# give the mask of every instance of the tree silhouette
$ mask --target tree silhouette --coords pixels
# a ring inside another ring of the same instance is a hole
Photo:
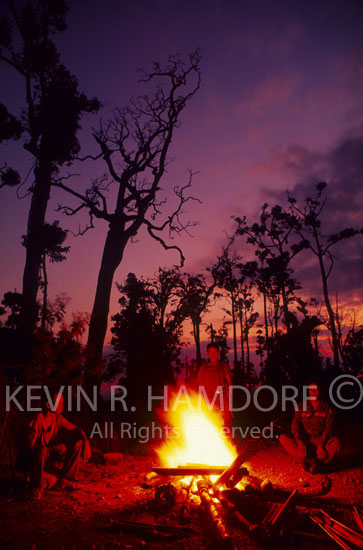
[[[80,118],[86,112],[96,112],[100,106],[97,100],[89,100],[84,94],[79,92],[77,80],[60,61],[58,50],[53,39],[53,35],[66,29],[65,16],[68,8],[64,0],[36,0],[15,6],[14,0],[9,0],[11,21],[2,17],[0,23],[0,60],[11,66],[23,78],[25,97],[25,103],[22,116],[23,123],[21,128],[18,121],[2,108],[0,114],[7,122],[8,130],[6,136],[17,138],[23,128],[25,139],[23,146],[34,158],[33,171],[34,179],[30,188],[31,202],[28,219],[26,257],[23,279],[21,319],[20,326],[24,341],[24,349],[29,353],[30,349],[31,335],[37,321],[37,306],[36,301],[39,284],[39,273],[42,262],[42,235],[52,182],[52,178],[62,165],[71,162],[81,149],[76,135],[80,127]],[[12,24],[17,32],[17,37],[12,35]]]
[[[206,313],[216,285],[215,281],[209,284],[202,274],[193,275],[189,274],[184,274],[184,276],[181,280],[179,289],[182,310],[185,317],[190,319],[192,323],[193,336],[195,344],[197,368],[199,368],[202,361],[200,332],[203,314]]]
[[[224,248],[222,254],[218,259],[217,263],[211,270],[213,276],[219,288],[223,289],[227,292],[227,296],[230,304],[230,309],[223,309],[231,317],[232,323],[233,350],[234,356],[234,368],[238,368],[237,345],[237,323],[238,319],[237,310],[238,310],[237,306],[239,291],[240,280],[238,276],[240,272],[239,269],[242,265],[240,261],[241,257],[231,252],[230,244]]]
[[[281,296],[282,308],[285,325],[289,328],[291,324],[291,317],[289,313],[289,304],[295,299],[294,291],[301,287],[297,280],[291,277],[292,271],[290,265],[293,258],[301,251],[302,247],[293,242],[294,235],[294,222],[295,218],[290,212],[286,211],[279,205],[270,208],[266,202],[262,208],[259,221],[249,226],[246,221],[246,217],[241,218],[237,217],[234,218],[238,225],[235,235],[246,235],[248,243],[255,246],[255,254],[260,261],[260,269],[265,270],[263,278],[269,282],[270,292],[270,297],[274,305],[275,315],[275,330],[277,330]]]
[[[7,314],[7,310],[11,310],[10,311],[7,318],[5,322],[5,326],[13,330],[18,329],[19,325],[19,321],[21,308],[22,304],[22,295],[15,290],[14,292],[9,291],[5,293],[2,302],[1,302],[4,307],[2,309],[1,315]]]
[[[41,280],[40,284],[43,294],[43,300],[41,312],[41,325],[42,329],[46,329],[46,323],[48,316],[48,279],[46,262],[47,256],[52,264],[64,261],[66,258],[66,254],[70,251],[70,246],[62,246],[62,245],[67,237],[68,231],[61,228],[57,220],[51,224],[45,223],[43,227],[41,244],[42,248],[41,271]],[[23,235],[23,245],[26,249],[28,245],[28,239],[27,235]]]
[[[28,365],[23,374],[26,378],[27,383],[45,384],[56,387],[63,384],[70,385],[75,385],[79,384],[82,378],[82,371],[86,357],[85,347],[82,341],[82,337],[87,327],[88,321],[87,315],[78,313],[72,315],[72,322],[66,323],[63,318],[65,312],[62,300],[55,302],[53,313],[61,323],[55,330],[48,327],[48,330],[37,329],[34,334],[33,345],[32,363]]]
[[[172,236],[186,230],[190,224],[184,224],[181,219],[183,205],[193,197],[184,195],[191,185],[192,173],[187,184],[182,187],[173,187],[179,204],[176,209],[162,221],[158,223],[166,199],[160,197],[160,184],[166,170],[168,159],[168,152],[171,145],[175,129],[180,125],[180,116],[186,105],[199,89],[200,84],[199,53],[190,55],[189,64],[185,65],[179,57],[170,56],[165,68],[155,61],[151,73],[143,72],[141,81],[146,87],[155,82],[157,86],[153,93],[131,99],[130,107],[117,110],[115,117],[101,126],[94,136],[99,146],[112,182],[117,186],[116,206],[111,213],[105,192],[111,182],[105,182],[103,178],[96,180],[86,194],[82,195],[73,190],[61,180],[55,183],[59,187],[68,191],[80,200],[79,206],[75,208],[60,207],[67,214],[72,215],[84,208],[88,209],[92,220],[95,217],[104,219],[108,224],[108,231],[104,247],[91,317],[88,339],[88,349],[96,358],[101,356],[107,327],[110,297],[114,273],[122,261],[126,246],[138,233],[142,226],[146,227],[148,234],[165,248],[177,250],[183,263],[183,254],[178,246],[166,243],[165,230]]]
[[[308,317],[293,326],[285,333],[277,333],[271,340],[271,347],[270,352],[264,364],[264,374],[266,382],[276,387],[281,387],[281,385],[292,383],[299,385],[308,383],[312,376],[316,375],[320,367],[320,359],[312,344],[312,333],[315,328],[321,324],[320,320],[315,317]]]
[[[145,408],[145,393],[148,385],[152,385],[155,392],[160,391],[164,384],[174,383],[174,369],[178,361],[181,345],[180,341],[183,318],[180,313],[179,302],[175,294],[175,285],[178,275],[175,269],[160,269],[153,279],[139,279],[132,273],[128,274],[125,284],[117,285],[121,295],[119,300],[121,311],[112,317],[113,323],[111,330],[113,334],[112,342],[115,352],[111,361],[111,367],[115,375],[115,363],[126,376],[130,398],[135,405]]]
[[[14,139],[19,139],[22,133],[23,129],[21,122],[13,115],[9,112],[7,108],[4,104],[0,103],[0,143],[7,140]],[[0,19],[0,31],[4,34],[4,25],[6,25],[5,21]],[[5,40],[1,39],[0,46],[4,44]],[[4,35],[0,35],[3,37]]]
[[[327,186],[326,182],[322,182],[316,185],[316,193],[314,197],[307,197],[302,206],[298,205],[297,201],[292,195],[288,193],[288,199],[292,216],[291,220],[291,224],[295,232],[301,239],[297,247],[310,249],[318,260],[323,290],[324,299],[329,319],[328,327],[331,333],[334,362],[334,367],[338,370],[340,361],[339,356],[339,339],[336,321],[329,294],[328,284],[328,280],[334,265],[334,257],[331,249],[337,243],[350,238],[360,233],[363,233],[363,230],[352,228],[346,228],[334,234],[326,235],[323,230],[321,216],[327,200],[323,198],[323,192]]]
[[[363,327],[361,326],[357,328],[352,327],[348,332],[342,343],[342,352],[345,370],[351,373],[356,376],[362,375],[363,371]]]
[[[241,354],[241,365],[243,373],[245,373],[246,369],[250,363],[250,352],[249,335],[250,331],[254,326],[259,316],[258,312],[254,311],[254,303],[255,301],[252,294],[253,284],[251,281],[247,283],[242,282],[238,291],[238,298],[236,303],[237,315],[239,320],[240,330]],[[246,356],[244,355],[246,350]]]

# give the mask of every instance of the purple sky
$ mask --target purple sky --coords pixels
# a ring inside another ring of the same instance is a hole
[[[283,200],[287,188],[305,197],[312,185],[324,179],[330,183],[326,220],[330,230],[348,225],[362,225],[363,187],[363,5],[361,1],[201,0],[179,2],[175,0],[83,1],[73,1],[67,18],[68,30],[57,40],[65,65],[78,77],[80,88],[90,96],[96,95],[105,105],[101,115],[106,119],[113,106],[126,106],[129,96],[143,93],[137,82],[137,67],[149,68],[151,60],[163,60],[169,52],[186,54],[199,46],[202,52],[202,88],[183,114],[181,128],[176,132],[171,153],[174,158],[162,186],[166,191],[187,181],[187,168],[198,172],[193,181],[193,192],[203,203],[188,203],[186,218],[200,222],[192,231],[193,237],[184,236],[177,240],[186,255],[185,270],[198,272],[212,263],[233,226],[230,217],[246,215],[253,222],[263,202],[273,203]],[[50,267],[50,297],[65,291],[71,298],[69,311],[90,311],[107,225],[101,220],[82,238],[68,237],[72,248],[67,261]],[[14,189],[1,189],[0,241],[2,262],[0,292],[21,288],[24,253],[19,237],[25,233],[29,199],[18,201]],[[332,292],[338,292],[344,303],[359,307],[362,299],[363,237],[337,250],[338,261],[330,282]],[[129,271],[149,276],[161,266],[171,265],[179,260],[174,252],[166,252],[141,232],[136,244],[129,245],[115,280],[122,281]],[[0,64],[1,100],[17,113],[23,99],[23,90],[10,68]],[[315,267],[307,256],[300,263],[297,277],[304,282],[306,295],[321,297],[320,285]],[[0,157],[19,167],[24,177],[30,166],[30,160],[19,146],[9,145],[2,148]],[[59,201],[69,205],[69,198],[54,192],[48,211],[48,222],[58,218],[62,226],[76,230],[86,219],[65,219],[54,210]],[[105,172],[104,166],[91,164],[75,166],[71,171],[82,173],[74,184],[84,190],[92,178]],[[89,126],[98,126],[96,117],[83,122],[82,142],[84,153],[97,150],[89,135]],[[111,314],[117,310],[117,290],[112,297]],[[214,312],[215,318],[223,318],[221,310]],[[250,254],[241,247],[240,254]]]

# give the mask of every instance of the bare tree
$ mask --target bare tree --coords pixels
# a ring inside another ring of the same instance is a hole
[[[83,209],[88,209],[92,223],[94,217],[104,219],[109,226],[103,252],[91,318],[88,339],[88,351],[96,356],[101,357],[108,321],[109,304],[114,274],[121,262],[126,246],[138,233],[142,226],[146,228],[150,236],[161,244],[166,250],[173,249],[178,251],[182,264],[184,259],[181,249],[176,245],[168,243],[164,235],[167,230],[171,238],[176,234],[187,230],[191,224],[182,222],[181,217],[183,205],[193,197],[185,195],[191,184],[193,173],[190,172],[189,181],[182,187],[173,187],[179,203],[176,209],[159,222],[166,199],[160,199],[160,182],[166,171],[169,151],[175,130],[180,125],[180,116],[186,105],[200,87],[200,59],[199,52],[191,54],[187,65],[177,56],[169,56],[167,66],[163,67],[157,62],[153,62],[153,69],[150,73],[143,72],[141,82],[147,86],[152,82],[156,82],[157,87],[150,95],[146,94],[132,99],[128,108],[117,110],[113,119],[105,124],[101,123],[99,130],[93,135],[100,148],[102,157],[107,166],[110,181],[96,180],[88,191],[83,195],[75,191],[61,179],[53,183],[72,194],[81,201],[76,208],[60,206],[64,213],[71,215]],[[110,212],[105,189],[112,181],[118,188],[115,208]]]

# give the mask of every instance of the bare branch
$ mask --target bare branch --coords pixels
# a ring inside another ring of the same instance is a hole
[[[89,154],[83,157],[74,157],[74,160],[79,160],[77,161],[83,162],[89,159],[95,161],[102,157],[102,152],[95,156],[90,154]]]
[[[22,188],[26,183],[30,175],[34,170],[34,169],[36,162],[34,161],[28,171],[25,177],[18,187],[16,191],[17,197],[19,199],[23,199],[27,197],[31,193],[31,189],[29,189],[22,195],[20,195],[20,191]]]
[[[75,208],[60,205],[59,204],[55,211],[59,211],[61,212],[67,216],[71,216],[75,215],[79,212],[84,208],[86,208],[86,204],[82,204]],[[90,210],[88,211],[90,222],[86,225],[84,229],[81,229],[81,227],[79,223],[79,228],[77,233],[73,232],[72,230],[68,230],[74,237],[82,236],[90,229],[94,228],[93,219],[93,215],[91,211]]]
[[[26,76],[25,72],[21,69],[21,67],[12,60],[0,54],[0,60],[1,60],[8,64],[21,74],[21,75]]]
[[[326,274],[327,281],[332,271],[334,264],[334,260],[336,259],[330,251],[327,251],[325,255],[327,256],[330,262],[330,265]]]
[[[84,207],[88,207],[93,217],[102,218],[110,222],[113,216],[107,212],[106,202],[100,191],[97,188],[97,180],[95,180],[91,189],[87,190],[85,195],[80,194],[70,187],[61,182],[69,177],[67,176],[52,181],[52,185],[64,190],[81,201],[81,205],[75,210],[78,211]],[[67,212],[73,212],[73,209],[69,207],[59,205],[57,210],[60,210],[67,214]],[[98,208],[99,201],[98,203],[97,195],[102,199],[103,209]],[[67,215],[73,215],[72,213]]]
[[[175,250],[179,253],[180,259],[180,267],[183,267],[185,260],[185,258],[181,249],[181,248],[175,245],[170,245],[166,244],[164,240],[153,232],[153,228],[148,223],[147,225],[147,230],[151,237],[157,241],[162,245],[165,250]]]

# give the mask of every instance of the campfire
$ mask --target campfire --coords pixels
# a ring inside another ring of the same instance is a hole
[[[230,465],[237,455],[236,449],[223,433],[223,420],[220,414],[209,409],[205,401],[199,395],[190,393],[187,402],[179,402],[175,397],[171,400],[167,415],[167,421],[174,429],[176,437],[167,439],[157,451],[162,464],[169,468],[196,468],[205,466],[209,467],[215,466],[223,469]]]
[[[246,467],[246,446],[240,454],[224,433],[222,415],[210,410],[197,394],[189,397],[187,402],[171,401],[165,421],[170,425],[170,435],[157,451],[162,465],[153,467],[151,472],[145,476],[145,486],[155,490],[154,500],[164,511],[173,510],[173,517],[178,520],[178,524],[155,523],[149,524],[125,520],[121,522],[123,528],[165,533],[177,537],[189,537],[196,533],[192,526],[191,511],[203,509],[214,527],[216,535],[228,547],[235,548],[238,535],[253,537],[255,544],[270,544],[274,546],[280,542],[295,543],[298,538],[304,537],[316,544],[332,541],[345,550],[363,549],[363,514],[360,506],[354,506],[350,515],[358,530],[353,529],[332,517],[322,508],[322,501],[317,499],[318,495],[308,496],[295,488],[291,493],[280,487],[275,487],[266,479],[256,479]]]

